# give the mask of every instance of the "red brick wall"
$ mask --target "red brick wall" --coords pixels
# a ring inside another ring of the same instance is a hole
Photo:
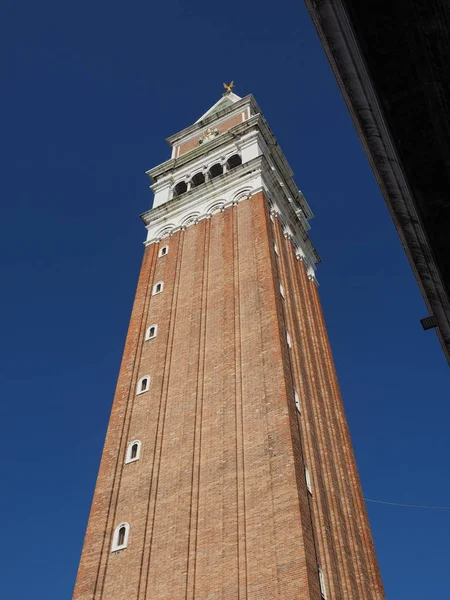
[[[190,599],[307,600],[320,598],[317,563],[321,564],[331,599],[380,600],[384,596],[326,333],[314,283],[307,279],[303,264],[296,260],[290,243],[282,237],[278,222],[271,223],[263,194],[258,194],[161,242],[170,246],[168,256],[157,258],[158,244],[148,246],[144,257],[73,600],[147,600]],[[127,549],[111,553],[112,530],[124,520],[132,525]],[[143,441],[140,460],[124,465],[126,446],[135,438]],[[136,383],[142,375],[151,375],[150,391],[136,396]],[[293,384],[299,389],[303,412],[298,419],[293,396]],[[303,464],[307,464],[313,479],[313,495],[306,490]],[[145,328],[157,322],[157,338],[144,342]],[[164,280],[164,292],[151,297],[153,282]],[[289,351],[286,342],[286,327],[294,343]],[[284,300],[279,293],[280,279],[286,291]],[[277,258],[272,247],[275,238],[280,250]]]
[[[223,133],[232,127],[242,122],[244,113],[240,113],[224,122],[213,126],[214,129],[218,129],[219,133]],[[190,150],[199,146],[199,139],[203,133],[199,133],[196,137],[178,146],[176,150],[175,156],[177,157],[182,155]],[[209,127],[205,127],[205,131],[206,129]]]
[[[313,483],[313,494],[309,496],[310,511],[313,519],[318,559],[324,572],[329,593],[331,598],[351,598],[368,600],[385,598],[351,443],[316,285],[308,279],[304,263],[296,259],[290,241],[284,238],[279,222],[275,218],[274,233],[280,256],[276,261],[278,273],[285,290],[284,318],[293,342],[290,360],[294,385],[299,393],[301,404],[301,413],[298,417],[298,427],[305,458]]]

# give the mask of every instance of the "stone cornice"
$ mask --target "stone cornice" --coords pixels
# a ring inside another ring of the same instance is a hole
[[[280,220],[285,234],[293,243],[298,257],[306,261],[310,271],[313,275],[315,264],[321,260],[307,233],[308,225],[289,200],[276,172],[263,153],[255,158],[218,177],[203,184],[161,205],[142,214],[141,217],[148,230],[147,244],[156,242],[178,230],[193,225],[200,220],[209,217],[216,210],[224,210],[259,191],[264,191],[272,211]]]

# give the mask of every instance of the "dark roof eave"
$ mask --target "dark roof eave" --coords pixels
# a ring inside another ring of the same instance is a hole
[[[430,313],[435,316],[438,326],[436,330],[448,362],[450,363],[450,306],[445,287],[435,263],[424,229],[416,210],[412,195],[400,164],[363,59],[360,52],[345,8],[340,0],[304,0],[307,6],[364,148],[398,232]]]

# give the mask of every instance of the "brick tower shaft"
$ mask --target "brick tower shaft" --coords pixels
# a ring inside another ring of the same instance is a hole
[[[310,209],[294,183],[288,166],[252,96],[241,99],[230,91],[195,124],[170,139],[173,158],[149,172],[155,195],[154,208],[143,215],[148,237],[74,593],[73,600],[276,600],[384,600],[383,589],[318,294],[314,268],[317,256],[307,234]]]

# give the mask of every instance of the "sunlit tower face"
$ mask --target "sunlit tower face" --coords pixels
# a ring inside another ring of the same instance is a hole
[[[252,95],[241,99],[230,90],[194,124],[169,139],[173,157],[148,172],[154,197],[153,208],[141,216],[147,230],[144,256],[73,599],[77,600],[155,600],[182,599],[311,600],[327,599],[382,600],[384,595],[318,295],[315,268],[319,258],[308,236],[311,209],[293,181],[291,170]]]

